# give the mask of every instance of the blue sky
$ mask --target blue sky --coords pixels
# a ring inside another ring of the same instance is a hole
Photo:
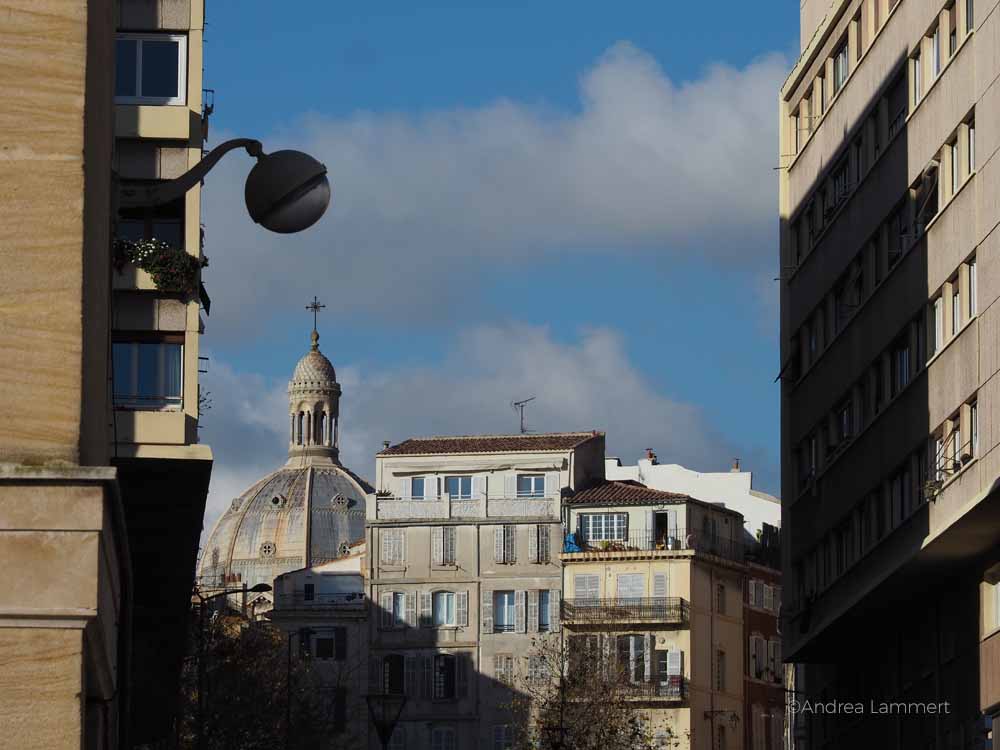
[[[708,24],[701,4],[631,2],[296,4],[277,14],[271,2],[208,3],[205,85],[217,91],[210,146],[234,134],[261,137],[267,148],[300,147],[326,162],[334,185],[334,204],[318,226],[296,237],[275,237],[252,225],[239,204],[249,159],[230,158],[206,181],[207,285],[214,301],[203,346],[213,359],[205,384],[214,396],[201,433],[217,455],[212,503],[218,504],[281,461],[284,447],[283,384],[307,344],[310,319],[302,308],[315,292],[328,306],[320,321],[321,345],[344,380],[345,460],[368,476],[380,441],[433,432],[487,432],[517,428],[509,400],[539,394],[532,421],[540,429],[607,428],[609,451],[633,462],[642,447],[703,470],[721,469],[737,454],[755,471],[760,489],[778,490],[778,413],[776,321],[776,179],[774,175],[777,88],[797,49],[797,4],[786,0],[763,4],[717,3]]]

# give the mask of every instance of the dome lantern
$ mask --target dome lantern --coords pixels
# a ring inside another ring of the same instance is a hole
[[[319,350],[319,336],[316,326],[316,315],[324,306],[315,298],[306,308],[314,313],[314,325],[311,335],[310,350],[298,362],[288,387],[290,415],[289,459],[320,457],[337,461],[339,457],[339,403],[341,392],[333,365]]]

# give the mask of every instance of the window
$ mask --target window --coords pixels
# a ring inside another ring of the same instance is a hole
[[[515,632],[515,591],[494,591],[494,632]]]
[[[932,37],[932,62],[933,76],[936,77],[939,75],[941,68],[941,56],[940,33],[940,27],[934,29]]]
[[[970,319],[977,314],[977,296],[976,259],[971,259],[968,264],[969,282],[968,314]]]
[[[410,498],[416,500],[422,500],[425,496],[425,477],[421,476],[416,477],[411,477],[409,480]]]
[[[645,575],[641,573],[636,574],[619,574],[617,577],[617,597],[620,599],[640,599],[644,597],[645,593]]]
[[[445,492],[453,499],[470,499],[472,496],[472,476],[447,476],[445,479]]]
[[[545,478],[544,474],[518,474],[516,480],[516,492],[518,497],[533,497],[540,498],[545,496]]]
[[[514,564],[516,561],[516,536],[517,527],[513,525],[504,525],[494,527],[494,558],[496,563],[505,564]]]
[[[969,409],[970,431],[970,454],[973,458],[979,455],[978,446],[978,439],[979,435],[978,426],[978,406],[977,401],[973,401],[970,405]]]
[[[119,34],[116,41],[115,80],[115,95],[117,103],[150,104],[185,104],[186,38],[181,35],[155,34]]]
[[[547,632],[551,629],[550,611],[551,605],[550,590],[544,589],[538,591],[538,632]]]
[[[306,583],[308,584],[304,584],[304,601],[314,601],[314,596],[315,586],[311,583]]]
[[[457,666],[458,660],[454,654],[435,654],[434,659],[433,686],[433,695],[435,699],[447,700],[456,698],[457,682]]]
[[[911,60],[911,65],[913,88],[913,106],[915,107],[920,101],[922,94],[922,80],[921,57],[918,51]]]
[[[582,599],[597,600],[600,596],[600,591],[599,587],[600,581],[600,576],[596,574],[576,574],[574,577],[574,597],[579,600]]]
[[[943,299],[939,295],[934,301],[932,305],[933,327],[933,337],[932,346],[934,352],[940,351],[943,347],[944,341]]]
[[[550,526],[541,524],[528,527],[529,539],[528,561],[531,563],[538,563],[542,564],[550,562],[550,543],[552,531]]]
[[[716,610],[718,614],[726,614],[726,590],[724,584],[717,584],[716,593]]]
[[[631,682],[643,682],[646,678],[645,670],[646,660],[646,635],[621,635],[616,638],[618,668],[623,671]]]
[[[850,190],[849,169],[849,163],[847,159],[844,159],[835,170],[832,176],[833,182],[833,201],[830,208],[834,208],[842,203],[846,198]]]
[[[451,592],[435,592],[433,595],[433,614],[435,626],[452,626],[456,624],[455,611],[455,594]]]
[[[800,148],[800,138],[799,134],[800,122],[800,118],[797,110],[791,117],[790,127],[791,129],[791,137],[792,153],[797,154]]]
[[[404,693],[404,657],[399,654],[391,654],[384,657],[383,662],[383,683],[384,691],[388,694],[399,695]]]
[[[959,279],[955,278],[952,282],[952,335],[956,335],[961,327],[962,308],[961,305],[961,299],[959,283]]]
[[[948,144],[951,166],[951,192],[953,196],[958,190],[960,186],[960,160],[957,140]]]
[[[404,529],[383,529],[381,535],[381,559],[384,564],[393,564],[398,565],[403,564],[405,557],[405,546]]]
[[[434,527],[431,532],[432,548],[432,564],[440,566],[445,565],[455,565],[456,561],[456,538],[457,532],[454,526]]]
[[[726,680],[725,676],[726,670],[726,653],[721,649],[716,652],[715,690],[720,693],[726,689]]]
[[[457,750],[455,730],[448,728],[444,728],[436,727],[431,730],[431,750]]]
[[[891,381],[893,390],[891,395],[896,396],[909,383],[910,375],[910,350],[908,341],[905,336],[899,339],[893,347],[891,358]]]
[[[116,341],[113,345],[114,404],[118,407],[158,409],[167,408],[179,408],[182,403],[182,375],[183,349],[182,338],[157,341]]]
[[[493,750],[513,750],[513,731],[511,725],[507,724],[501,725],[494,725],[493,732]]]
[[[528,680],[532,682],[543,682],[549,680],[549,671],[548,664],[543,656],[532,655],[528,657],[528,668],[527,672]]]
[[[833,78],[833,91],[835,95],[843,86],[848,76],[848,67],[849,63],[848,56],[848,45],[845,39],[834,55]]]
[[[315,654],[317,659],[334,659],[338,661],[343,661],[346,657],[346,628],[338,627],[333,629],[332,636],[321,636],[316,638],[315,645]]]
[[[839,443],[850,439],[853,433],[853,418],[854,412],[852,400],[848,399],[837,408],[835,424],[837,441]]]
[[[405,594],[401,592],[395,592],[391,594],[391,623],[393,627],[401,627],[406,624],[405,601]]]
[[[976,167],[975,146],[975,125],[974,121],[970,121],[968,128],[968,171],[970,175],[974,172]]]
[[[974,28],[974,0],[966,0],[966,33],[971,32]]]
[[[497,681],[506,685],[511,685],[514,680],[514,659],[512,655],[506,654],[494,654],[494,676]]]
[[[120,208],[117,226],[117,238],[134,242],[141,240],[157,239],[174,248],[183,249],[185,245],[184,232],[184,198],[163,205],[149,208]]]
[[[627,531],[627,513],[606,513],[604,514],[581,514],[579,518],[580,528],[585,542],[616,541],[625,541]]]

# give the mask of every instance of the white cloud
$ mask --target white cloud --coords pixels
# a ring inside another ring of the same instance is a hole
[[[497,101],[482,107],[415,114],[358,113],[345,118],[308,117],[265,139],[266,148],[294,147],[312,153],[327,164],[335,191],[331,210],[317,226],[297,236],[275,236],[251,224],[241,200],[247,160],[226,159],[209,178],[205,198],[208,253],[214,263],[205,277],[216,303],[212,331],[230,334],[243,330],[249,308],[260,318],[270,305],[324,291],[333,310],[395,315],[402,309],[410,321],[456,315],[476,293],[475,277],[485,264],[529,263],[544,251],[643,252],[666,260],[691,254],[754,271],[772,260],[776,185],[773,169],[776,136],[775,94],[788,63],[775,54],[738,69],[716,64],[693,82],[675,84],[653,58],[626,42],[609,49],[580,79],[580,106],[577,112],[558,111],[511,101]]]
[[[511,399],[536,395],[526,414],[529,427],[537,431],[606,430],[608,452],[632,463],[647,446],[655,449],[662,461],[678,462],[697,469],[723,469],[734,454],[743,456],[747,465],[766,472],[764,451],[743,446],[736,452],[695,406],[662,395],[632,364],[619,334],[606,328],[583,331],[574,341],[558,342],[545,327],[512,325],[478,327],[466,330],[455,341],[448,355],[434,366],[367,373],[349,366],[337,368],[344,392],[341,403],[343,462],[361,475],[372,478],[375,454],[384,440],[399,441],[407,437],[432,434],[508,433],[517,431],[517,416],[510,407]],[[203,437],[216,453],[207,519],[209,525],[239,492],[283,462],[287,445],[287,405],[284,382],[270,381],[254,374],[238,373],[216,359],[204,382],[213,395],[213,407],[204,419]]]

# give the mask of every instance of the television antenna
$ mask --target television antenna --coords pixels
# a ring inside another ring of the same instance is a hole
[[[511,406],[513,410],[519,412],[520,418],[520,433],[523,434],[530,432],[525,425],[525,406],[536,398],[534,395],[526,399],[518,401],[512,401]]]

